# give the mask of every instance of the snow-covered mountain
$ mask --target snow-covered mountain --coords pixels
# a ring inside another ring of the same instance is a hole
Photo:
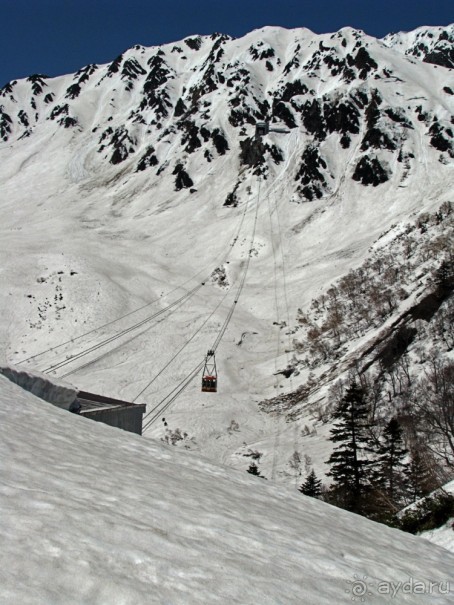
[[[337,604],[365,601],[447,605],[452,602],[454,555],[422,539],[391,529],[248,475],[218,466],[197,456],[70,414],[37,398],[0,376],[0,580],[0,601],[6,605],[83,604],[97,605],[200,604],[225,603],[263,605],[309,603],[313,605]]]
[[[399,321],[408,321],[412,305],[417,305],[451,242],[454,141],[453,25],[445,28],[424,28],[378,40],[350,28],[319,36],[306,29],[263,28],[236,40],[221,34],[193,37],[160,47],[133,47],[107,65],[88,65],[74,74],[51,79],[39,74],[8,83],[0,92],[1,268],[1,349],[9,361],[71,379],[78,387],[159,407],[146,435],[200,451],[218,461],[245,470],[254,456],[269,479],[299,482],[302,469],[288,464],[294,451],[321,472],[329,450],[322,409],[331,385],[353,367],[357,351],[367,363],[375,360],[373,342],[385,345]],[[389,246],[393,261],[405,256],[407,231],[423,263],[413,262],[407,270],[407,289],[390,302],[388,311],[363,319],[349,343],[318,340],[326,355],[316,356],[307,332],[327,322],[322,305],[310,306],[350,271],[378,264],[369,274],[380,285],[380,264]],[[218,394],[201,394],[199,379],[186,384],[214,343],[220,376]],[[289,132],[254,137],[258,120]],[[434,251],[427,244],[428,236],[446,241]],[[166,404],[174,388],[180,396]]]

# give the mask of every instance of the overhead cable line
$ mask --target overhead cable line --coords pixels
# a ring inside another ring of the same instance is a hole
[[[158,302],[165,297],[161,296],[110,321],[100,325],[90,330],[56,345],[48,348],[33,355],[23,359],[17,362],[18,365],[22,364],[40,357],[49,352],[55,351],[68,344],[72,344],[81,339],[110,326]],[[233,242],[229,243],[229,248],[225,257],[224,263],[229,256],[238,239],[244,220],[247,209],[247,205],[246,204],[241,216],[240,221],[234,237]],[[177,286],[165,295],[166,298],[187,284],[195,279],[199,275],[205,271],[207,265],[206,265],[191,277],[183,282],[181,285]],[[222,252],[217,258],[224,256],[225,252]]]
[[[234,300],[214,342],[210,349],[214,352],[219,345],[225,333],[230,322],[239,299],[244,287],[248,271],[254,244],[258,216],[258,212],[260,196],[260,189],[261,181],[259,176],[259,182],[258,193],[256,197],[256,204],[253,228],[247,257],[240,283],[236,292]],[[144,420],[151,415],[153,415],[143,427],[143,433],[154,423],[157,418],[163,414],[177,398],[189,385],[198,374],[205,364],[205,360],[202,360],[172,391],[157,404],[144,416]]]
[[[205,284],[199,283],[191,290],[169,305],[137,323],[104,340],[99,343],[88,348],[69,358],[48,367],[42,371],[45,373],[49,373],[67,365],[102,347],[135,330],[170,310],[182,301],[191,297]]]

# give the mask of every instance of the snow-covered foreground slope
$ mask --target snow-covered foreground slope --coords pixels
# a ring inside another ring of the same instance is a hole
[[[436,529],[423,532],[419,535],[433,543],[443,547],[454,553],[454,518],[450,518],[443,526]],[[443,487],[444,491],[450,494],[454,494],[454,481],[451,481]]]
[[[111,605],[231,603],[246,605],[305,603],[312,605],[349,603],[362,597],[370,603],[449,604],[454,596],[454,555],[423,540],[377,524],[251,476],[213,465],[206,460],[73,415],[41,401],[0,376],[0,604],[5,605],[47,605],[68,604]]]

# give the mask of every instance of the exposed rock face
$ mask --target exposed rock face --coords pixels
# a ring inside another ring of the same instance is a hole
[[[298,189],[306,200],[311,201],[322,196],[326,189],[327,183],[324,174],[327,168],[327,162],[320,156],[318,148],[312,145],[308,145],[303,154],[301,160],[301,165],[295,179],[301,183]]]
[[[387,172],[383,167],[377,157],[364,156],[364,157],[360,159],[353,174],[352,178],[366,186],[371,185],[375,187],[385,182],[389,179]]]
[[[179,191],[184,188],[191,188],[194,184],[192,180],[184,168],[183,164],[177,164],[172,174],[176,175],[175,184],[175,191]]]

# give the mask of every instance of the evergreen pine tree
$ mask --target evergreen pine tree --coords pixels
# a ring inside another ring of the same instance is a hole
[[[322,490],[322,484],[321,480],[317,478],[314,470],[312,469],[306,479],[304,483],[300,486],[299,491],[308,496],[319,498],[321,494]]]
[[[331,466],[328,476],[334,477],[332,491],[336,502],[341,506],[349,510],[364,514],[369,481],[368,474],[370,463],[365,454],[369,451],[368,417],[369,413],[363,390],[353,381],[333,414],[333,418],[336,422],[331,430],[331,441],[341,444],[333,452],[328,462]]]
[[[437,487],[436,481],[434,479],[433,474],[427,461],[418,447],[415,447],[411,452],[411,456],[409,465],[405,470],[406,486],[408,496],[411,502],[414,502],[431,492],[431,491]]]
[[[444,259],[441,263],[439,267],[435,272],[435,283],[436,283],[439,295],[443,296],[448,294],[452,291],[454,284],[454,263],[451,257],[450,259]]]
[[[403,472],[407,465],[402,461],[408,452],[404,446],[402,429],[396,418],[392,418],[384,429],[383,435],[383,439],[379,444],[378,449],[377,470],[376,481],[380,489],[384,491],[390,503],[398,505],[399,497],[399,492],[403,484]]]

